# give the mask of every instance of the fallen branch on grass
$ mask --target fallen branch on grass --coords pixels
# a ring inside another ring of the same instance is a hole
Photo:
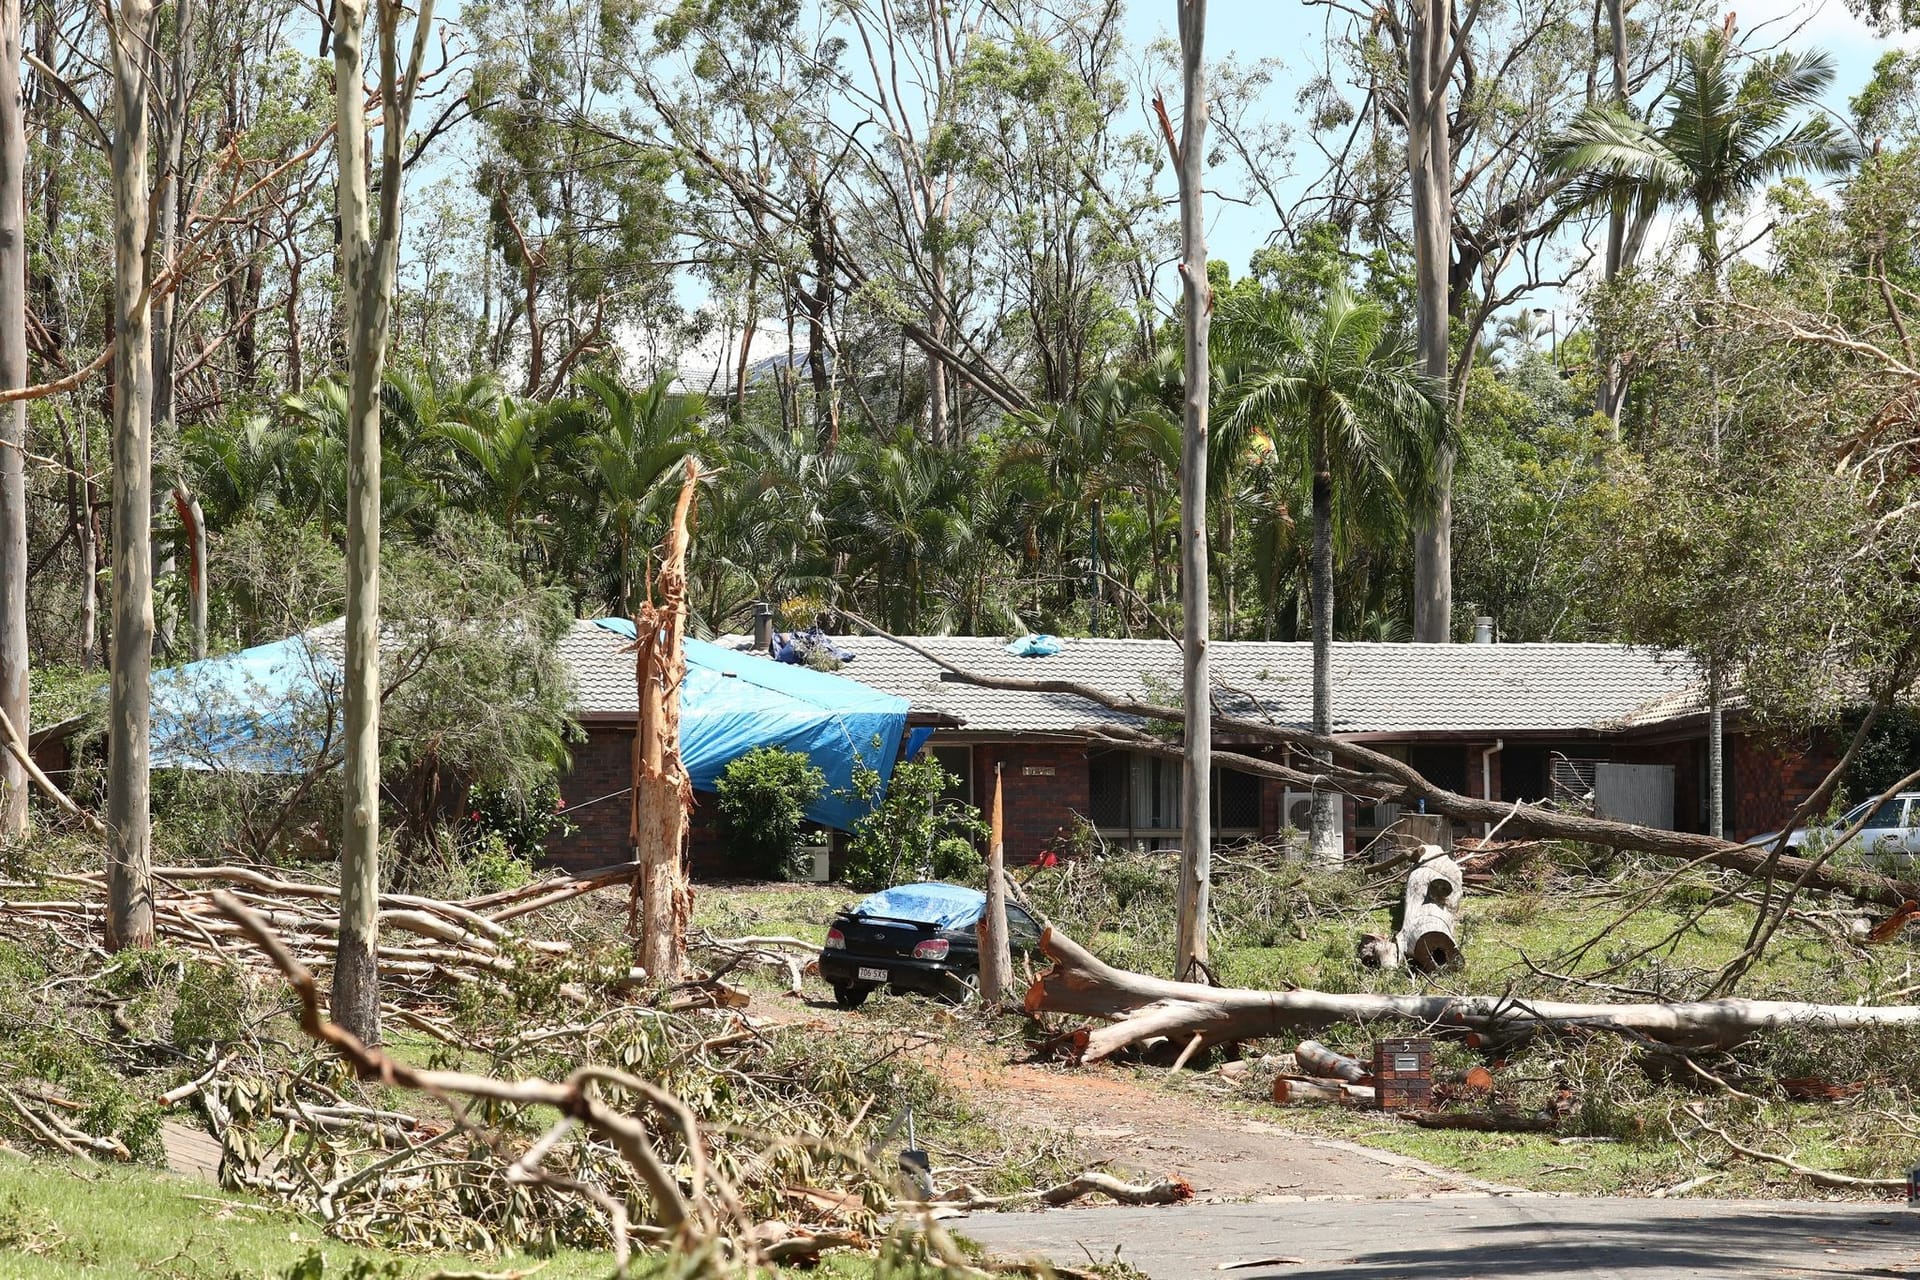
[[[1814,1168],[1789,1157],[1743,1145],[1722,1129],[1706,1121],[1696,1109],[1688,1108],[1689,1112],[1700,1125],[1702,1130],[1716,1137],[1735,1153],[1750,1159],[1786,1168],[1819,1186],[1836,1189],[1863,1189],[1887,1191],[1904,1191],[1908,1184],[1904,1178],[1865,1178]]]
[[[1094,1194],[1104,1195],[1120,1204],[1133,1206],[1164,1205],[1185,1202],[1193,1197],[1193,1186],[1183,1178],[1161,1179],[1147,1184],[1132,1184],[1101,1171],[1089,1170],[1053,1187],[997,1196],[984,1195],[974,1188],[962,1185],[926,1204],[907,1208],[966,1210],[997,1208],[1036,1200],[1051,1207],[1062,1207]]]
[[[1055,963],[1030,986],[1023,1004],[1027,1012],[1079,1015],[1108,1021],[1071,1033],[1078,1058],[1092,1062],[1149,1039],[1166,1038],[1185,1044],[1198,1034],[1209,1044],[1223,1044],[1347,1022],[1407,1022],[1425,1027],[1487,1030],[1585,1028],[1629,1034],[1676,1046],[1724,1046],[1766,1029],[1813,1024],[1832,1031],[1887,1025],[1920,1025],[1920,1007],[1831,1005],[1737,999],[1683,1003],[1595,1004],[1524,1000],[1509,996],[1389,995],[1229,989],[1173,981],[1121,970],[1105,963],[1052,927],[1042,934],[1041,951]]]

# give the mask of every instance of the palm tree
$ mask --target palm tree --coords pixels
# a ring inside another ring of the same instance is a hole
[[[1717,284],[1722,263],[1722,220],[1773,180],[1798,172],[1835,173],[1856,161],[1859,150],[1822,115],[1791,121],[1801,110],[1815,108],[1835,77],[1832,60],[1823,52],[1782,52],[1755,58],[1736,76],[1736,63],[1743,57],[1729,16],[1727,24],[1696,37],[1682,46],[1679,71],[1654,108],[1665,107],[1665,120],[1658,125],[1635,118],[1617,105],[1593,106],[1576,118],[1551,152],[1548,161],[1557,171],[1579,175],[1566,194],[1576,206],[1605,207],[1637,203],[1645,213],[1662,206],[1688,206],[1700,220],[1702,271]]]
[[[701,444],[706,402],[700,394],[673,391],[675,375],[669,370],[638,392],[606,374],[590,373],[579,378],[585,394],[571,408],[588,416],[599,424],[581,438],[579,487],[612,535],[618,549],[618,607],[630,616],[637,606],[635,552],[654,543],[648,531],[658,522],[661,526],[679,487],[675,479],[686,456]]]
[[[1418,352],[1409,336],[1393,327],[1382,304],[1358,298],[1342,283],[1306,311],[1269,291],[1234,298],[1223,311],[1219,333],[1227,381],[1222,432],[1246,438],[1259,433],[1272,442],[1274,458],[1288,465],[1310,491],[1313,532],[1310,575],[1313,658],[1312,731],[1324,735],[1332,732],[1331,663],[1334,543],[1366,512],[1391,511],[1402,523],[1432,498],[1435,463],[1448,431],[1439,387],[1418,371]],[[1316,860],[1338,861],[1331,793],[1315,793],[1310,846]]]

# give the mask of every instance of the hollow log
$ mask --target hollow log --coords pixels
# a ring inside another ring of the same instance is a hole
[[[1433,1029],[1493,1030],[1580,1027],[1625,1033],[1679,1046],[1726,1046],[1764,1029],[1814,1024],[1829,1032],[1885,1025],[1920,1025],[1920,1006],[1858,1006],[1736,999],[1683,1003],[1595,1004],[1550,1001],[1526,1002],[1507,995],[1392,995],[1234,989],[1179,982],[1122,970],[1106,964],[1051,926],[1042,934],[1041,951],[1054,963],[1031,984],[1024,1001],[1026,1012],[1077,1015],[1105,1021],[1072,1033],[1071,1041],[1081,1061],[1095,1061],[1156,1036],[1187,1044],[1197,1035],[1210,1045],[1288,1034],[1344,1022],[1406,1022]]]
[[[1460,866],[1436,844],[1422,847],[1405,887],[1402,925],[1395,939],[1397,957],[1418,973],[1434,973],[1454,965],[1459,957],[1456,935],[1457,912],[1465,888]],[[1363,942],[1362,958],[1367,955]]]

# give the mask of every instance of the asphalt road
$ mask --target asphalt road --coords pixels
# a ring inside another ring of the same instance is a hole
[[[1043,1256],[1067,1265],[1119,1257],[1158,1280],[1272,1277],[1276,1280],[1535,1280],[1547,1277],[1599,1277],[1605,1280],[1690,1280],[1694,1277],[1920,1277],[1920,1213],[1899,1205],[1500,1196],[1469,1196],[1406,1200],[1201,1204],[1160,1208],[1099,1207],[1032,1213],[977,1213],[947,1226],[1004,1256]]]

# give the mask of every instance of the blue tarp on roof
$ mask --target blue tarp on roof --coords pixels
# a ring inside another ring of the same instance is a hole
[[[263,773],[302,773],[315,765],[327,741],[323,719],[338,702],[327,694],[338,687],[340,672],[336,663],[312,647],[305,636],[293,637],[153,673],[150,741],[151,767]]]
[[[853,791],[855,770],[863,766],[890,779],[905,726],[909,702],[845,678],[689,639],[685,641],[688,669],[681,691],[681,754],[695,788],[711,791],[728,762],[758,746],[775,746],[805,753],[826,777],[826,789],[807,813],[815,822],[845,830],[870,809]],[[151,746],[153,767],[272,773],[300,773],[315,765],[327,739],[325,717],[338,711],[339,665],[300,635],[154,674]],[[630,639],[635,632],[629,619],[599,619],[599,626]]]
[[[956,928],[977,921],[985,905],[985,895],[982,891],[940,882],[923,882],[893,887],[870,895],[851,909],[852,915],[926,922],[942,929]]]
[[[854,771],[862,765],[890,779],[906,722],[909,702],[844,677],[735,651],[690,638],[685,641],[687,672],[681,691],[681,758],[696,789],[712,790],[729,762],[755,747],[774,746],[805,753],[826,777],[826,789],[807,813],[812,820],[845,831],[870,808],[853,793]],[[597,625],[631,640],[635,633],[629,619],[596,619]]]

